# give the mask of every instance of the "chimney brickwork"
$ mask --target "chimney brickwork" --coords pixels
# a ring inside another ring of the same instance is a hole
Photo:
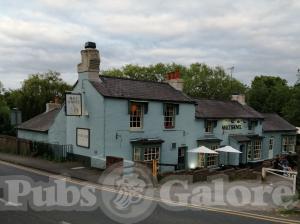
[[[182,91],[183,91],[183,86],[184,82],[182,78],[181,80],[180,73],[179,71],[174,71],[176,72],[173,72],[166,74],[166,82],[170,85],[177,90]]]
[[[87,73],[88,79],[94,79],[99,80],[100,62],[100,57],[99,52],[96,48],[96,44],[92,42],[87,42],[85,45],[85,49],[81,51],[81,63],[77,65],[77,70],[79,74],[82,73]]]

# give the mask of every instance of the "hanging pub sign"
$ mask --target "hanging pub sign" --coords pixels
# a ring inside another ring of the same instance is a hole
[[[66,107],[66,116],[81,116],[82,114],[82,97],[80,93],[66,93],[65,97]]]
[[[222,125],[222,129],[225,130],[231,130],[242,129],[242,122],[239,120],[231,120],[230,122],[223,124]]]

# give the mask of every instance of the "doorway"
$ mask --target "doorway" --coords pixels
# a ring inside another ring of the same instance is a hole
[[[180,170],[184,170],[186,165],[186,158],[185,160],[186,155],[186,151],[187,147],[179,147],[178,150],[178,169]]]

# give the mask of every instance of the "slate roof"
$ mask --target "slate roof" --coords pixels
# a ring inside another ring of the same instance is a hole
[[[163,82],[149,81],[136,80],[127,78],[123,78],[104,76],[101,75],[100,78],[102,82],[90,81],[96,90],[102,95],[106,97],[131,99],[142,100],[170,101],[174,102],[195,103],[193,99],[189,97],[180,91],[177,90],[168,84]]]
[[[265,119],[263,123],[263,130],[266,131],[297,131],[296,127],[294,126],[284,119],[277,114],[275,113],[263,113]]]
[[[50,111],[40,114],[25,122],[18,126],[18,129],[23,130],[35,131],[40,132],[47,132],[54,122],[55,118],[59,112],[61,110],[59,109],[54,109]]]
[[[202,100],[196,99],[198,100],[195,100],[197,104],[196,111],[196,118],[209,118],[213,119],[213,118],[217,119],[222,118],[229,118],[236,119],[234,118],[256,119],[264,119],[263,115],[258,112],[249,106],[247,105],[242,105],[239,103],[235,101],[231,101],[209,100]]]
[[[231,135],[228,137],[230,137],[238,142],[248,142],[252,140],[246,135]]]

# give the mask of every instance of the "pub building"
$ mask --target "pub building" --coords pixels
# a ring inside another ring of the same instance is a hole
[[[85,159],[93,167],[102,169],[106,168],[106,161],[108,156],[118,157],[123,159],[125,165],[132,164],[139,161],[148,162],[155,160],[162,164],[168,164],[172,166],[160,166],[160,172],[206,167],[213,168],[223,165],[255,164],[285,153],[294,153],[295,145],[296,128],[277,115],[262,114],[247,105],[243,95],[233,95],[231,101],[204,100],[194,99],[182,93],[183,85],[179,72],[167,73],[165,82],[145,81],[99,75],[100,69],[100,56],[95,43],[87,42],[81,53],[81,63],[77,65],[78,79],[71,91],[66,93],[64,105],[60,105],[57,100],[47,104],[45,112],[21,124],[18,128],[18,137],[34,141],[51,143],[63,145],[72,145],[74,154]],[[236,149],[240,150],[240,154],[227,155],[223,153],[206,155],[191,153],[186,152],[199,146],[206,146],[214,150],[224,145],[229,145]]]

